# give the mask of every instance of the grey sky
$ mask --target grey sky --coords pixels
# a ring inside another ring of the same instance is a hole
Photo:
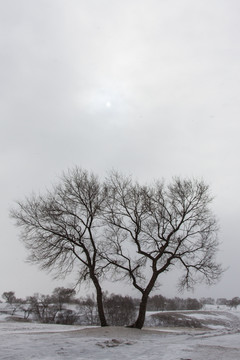
[[[240,4],[238,0],[204,0],[200,1],[184,0],[16,0],[0,1],[0,120],[1,194],[0,215],[1,237],[0,268],[1,276],[0,291],[15,290],[18,296],[29,295],[36,291],[47,293],[62,282],[52,282],[50,276],[25,263],[26,251],[18,239],[18,233],[8,216],[8,211],[16,199],[20,199],[34,191],[38,192],[50,186],[64,170],[75,165],[92,170],[103,176],[112,167],[127,174],[131,173],[141,181],[163,178],[169,179],[175,175],[203,178],[209,183],[215,196],[214,210],[219,219],[221,228],[220,235],[221,245],[218,258],[228,269],[219,285],[210,288],[200,287],[193,295],[200,296],[229,297],[240,296],[237,280],[240,270],[239,254],[240,250],[239,237],[240,197],[238,193],[240,178],[239,152],[240,112],[240,74],[239,69],[240,59],[239,26]],[[176,295],[174,278],[173,274],[160,289],[167,296]],[[63,284],[70,284],[71,279],[67,279]]]

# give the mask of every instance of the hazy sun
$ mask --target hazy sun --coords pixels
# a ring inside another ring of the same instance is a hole
[[[106,107],[109,108],[112,106],[111,102],[109,101],[106,102]]]

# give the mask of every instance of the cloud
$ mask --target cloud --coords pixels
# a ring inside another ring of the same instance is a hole
[[[76,164],[103,174],[110,168],[133,174],[143,181],[176,175],[204,177],[212,185],[213,191],[217,196],[216,211],[221,214],[223,234],[231,234],[231,247],[235,247],[237,230],[228,219],[233,218],[237,220],[239,201],[236,195],[240,174],[238,163],[239,143],[239,104],[238,95],[240,90],[238,70],[240,57],[238,16],[240,4],[235,0],[229,2],[221,0],[194,2],[187,0],[138,1],[86,0],[18,1],[11,0],[0,4],[1,37],[0,42],[0,152],[2,188],[1,192],[3,221],[4,245],[8,252],[9,243],[17,243],[16,234],[10,235],[12,226],[7,219],[8,207],[14,199],[23,197],[33,190],[37,191],[51,185],[62,171]],[[105,105],[111,102],[111,108]]]

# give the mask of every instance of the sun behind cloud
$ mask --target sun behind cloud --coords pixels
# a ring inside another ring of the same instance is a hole
[[[112,106],[112,103],[109,101],[106,102],[106,107],[109,108],[113,107]]]

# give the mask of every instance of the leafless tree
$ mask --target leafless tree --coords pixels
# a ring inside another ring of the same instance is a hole
[[[2,295],[2,297],[7,303],[11,304],[16,300],[15,293],[16,292],[10,291],[6,292],[5,291]]]
[[[63,310],[63,304],[65,303],[69,303],[74,300],[73,299],[76,293],[76,292],[74,289],[61,287],[58,287],[54,289],[51,297],[52,301],[53,302],[57,304],[58,308],[59,311]]]
[[[163,182],[156,182],[152,185],[143,186],[129,178],[113,173],[105,183],[100,182],[96,176],[80,169],[75,168],[62,176],[59,183],[44,195],[33,195],[18,203],[17,208],[11,211],[11,215],[22,229],[21,238],[29,250],[29,261],[37,263],[44,269],[55,270],[59,276],[72,270],[75,263],[79,265],[80,280],[90,279],[95,286],[98,311],[101,326],[107,326],[103,303],[103,294],[100,281],[110,266],[113,270],[113,278],[128,278],[132,284],[141,294],[139,313],[133,327],[142,328],[144,323],[147,301],[161,274],[178,265],[183,269],[183,276],[180,280],[180,288],[191,287],[197,282],[204,279],[209,283],[216,281],[222,272],[221,266],[214,261],[218,245],[217,232],[218,228],[216,220],[210,208],[212,199],[207,185],[201,181],[175,178],[167,187]]]
[[[127,325],[129,322],[134,320],[136,313],[136,311],[134,301],[131,297],[127,296],[124,296],[112,294],[111,295],[105,298],[104,304],[106,316],[110,325],[116,326],[120,326]]]
[[[229,308],[237,308],[240,304],[240,299],[239,297],[235,297],[233,298],[227,302],[227,305],[231,307]]]
[[[197,282],[203,280],[210,284],[218,279],[222,271],[221,266],[215,262],[215,257],[218,246],[217,234],[218,230],[217,222],[210,208],[212,199],[210,195],[208,186],[202,181],[175,178],[167,187],[163,182],[156,182],[152,185],[143,186],[128,177],[121,176],[117,173],[112,173],[107,182],[108,190],[107,206],[105,210],[105,220],[108,226],[106,236],[109,244],[104,256],[113,267],[115,275],[121,271],[122,277],[129,279],[132,284],[141,294],[141,299],[138,316],[132,327],[141,328],[144,324],[147,301],[150,293],[155,286],[160,275],[179,265],[183,270],[183,275],[179,283],[180,288],[191,287]]]
[[[52,270],[58,275],[63,275],[72,270],[75,263],[79,265],[80,280],[90,279],[94,285],[96,290],[98,311],[100,322],[103,327],[107,325],[104,313],[102,295],[102,289],[99,281],[103,274],[105,265],[99,254],[99,243],[102,239],[100,234],[101,228],[100,219],[106,196],[104,188],[95,175],[76,167],[72,170],[70,170],[61,177],[59,184],[54,186],[52,190],[47,192],[44,196],[40,195],[33,195],[25,199],[25,201],[17,203],[17,207],[11,211],[11,217],[16,220],[16,225],[22,229],[21,236],[22,241],[24,242],[30,253],[29,258],[30,262],[40,264],[41,268]]]
[[[47,295],[42,295],[37,293],[32,296],[28,297],[27,296],[28,311],[29,315],[31,312],[35,318],[37,320],[44,323],[53,323],[58,312],[58,307],[51,303],[51,296]]]
[[[83,298],[79,300],[79,311],[81,315],[80,317],[81,319],[81,323],[89,325],[99,325],[98,319],[96,315],[96,302],[94,298],[94,296],[88,296],[85,298]]]

